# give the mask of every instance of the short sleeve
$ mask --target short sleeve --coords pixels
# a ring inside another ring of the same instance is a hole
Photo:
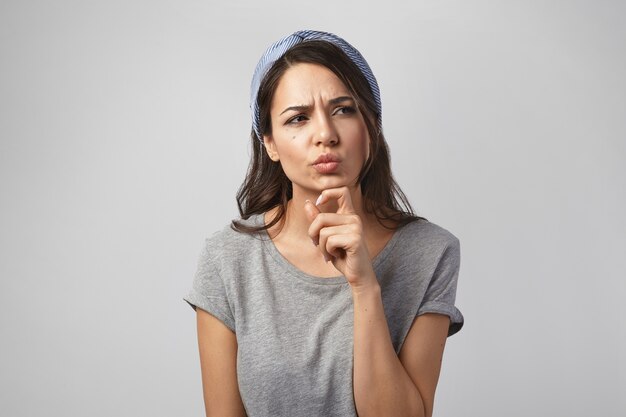
[[[182,298],[195,310],[198,307],[206,311],[221,321],[230,329],[235,333],[235,322],[228,298],[226,288],[217,268],[215,266],[215,254],[210,253],[208,249],[208,242],[205,240],[205,244],[199,257],[196,272],[193,280],[192,287],[187,297]]]
[[[460,265],[460,241],[455,237],[446,247],[441,255],[423,299],[422,303],[419,307],[417,315],[428,313],[435,313],[444,314],[450,317],[450,326],[448,332],[449,337],[461,330],[464,323],[464,318],[462,314],[455,305],[456,291]]]

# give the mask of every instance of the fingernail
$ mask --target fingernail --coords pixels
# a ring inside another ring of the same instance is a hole
[[[315,240],[316,239],[311,238],[311,240],[314,246],[317,246],[318,245]]]
[[[320,194],[316,201],[315,206],[316,204],[316,206],[320,204],[322,198],[322,194]]]
[[[326,263],[329,262],[329,257],[325,254],[323,254],[324,258]]]

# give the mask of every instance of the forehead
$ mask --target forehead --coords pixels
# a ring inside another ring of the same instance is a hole
[[[312,104],[313,101],[319,98],[324,99],[331,99],[341,95],[346,95],[351,96],[350,92],[340,79],[329,69],[321,65],[305,63],[299,63],[287,69],[280,79],[273,97],[273,106],[288,105]]]

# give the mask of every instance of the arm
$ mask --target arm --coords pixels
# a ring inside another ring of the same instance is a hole
[[[236,417],[245,417],[246,413],[239,392],[236,371],[237,341],[234,333],[220,321],[204,310],[197,308],[197,328],[205,408],[207,417],[219,416]]]
[[[428,417],[432,416],[434,395],[439,375],[449,322],[448,316],[437,314],[424,314],[415,319],[407,336],[399,356],[394,351],[385,315],[379,286],[375,285],[371,287],[353,291],[354,309],[354,392],[357,411],[360,417],[377,416],[405,416]]]
[[[399,358],[408,374],[420,393],[424,407],[424,416],[431,417],[433,413],[434,397],[440,373],[444,349],[447,337],[450,320],[448,316],[441,314],[428,313],[419,316],[415,319],[400,351]]]
[[[448,317],[440,314],[428,315],[423,314],[413,322],[399,358],[393,347],[381,297],[381,289],[374,271],[364,238],[362,221],[354,210],[349,189],[344,187],[323,190],[314,206],[308,199],[304,208],[311,223],[308,233],[320,250],[345,277],[352,289],[354,312],[354,353],[353,383],[355,406],[360,417],[407,416],[428,417],[432,415],[434,392],[438,379],[443,351],[450,323]],[[458,272],[458,238],[455,249],[450,251],[446,262],[441,262],[429,287],[429,300],[441,298],[446,289],[455,289],[450,285]],[[337,213],[322,213],[317,206],[322,206],[330,199],[336,200],[338,205]],[[452,296],[452,303],[454,292],[447,291],[448,299]]]

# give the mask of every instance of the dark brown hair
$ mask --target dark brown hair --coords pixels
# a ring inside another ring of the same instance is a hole
[[[316,40],[303,42],[294,46],[273,64],[261,82],[257,98],[260,114],[259,126],[263,135],[271,134],[270,108],[274,93],[280,79],[287,69],[299,63],[306,63],[322,65],[330,70],[343,82],[355,99],[358,109],[364,116],[364,120],[370,137],[369,156],[356,179],[361,186],[363,208],[366,213],[374,213],[380,224],[389,229],[393,229],[419,219],[428,220],[424,217],[416,216],[410,204],[391,174],[389,150],[383,134],[377,127],[380,116],[367,80],[360,70],[340,48],[329,42]],[[246,177],[239,189],[236,197],[241,218],[247,219],[254,214],[262,214],[278,205],[277,215],[269,223],[259,227],[250,226],[236,220],[231,221],[231,229],[246,233],[253,233],[269,229],[285,217],[288,201],[292,196],[292,183],[284,172],[280,163],[271,160],[264,148],[263,141],[252,128],[251,135],[251,144],[253,152]],[[382,221],[392,221],[397,227],[387,227]]]

